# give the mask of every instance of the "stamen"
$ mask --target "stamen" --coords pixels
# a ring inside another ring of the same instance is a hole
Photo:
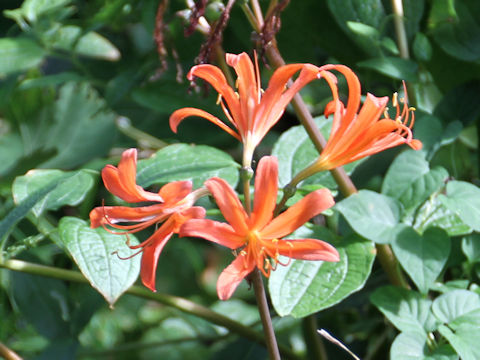
[[[398,104],[397,97],[398,99],[398,94],[399,93],[395,92],[392,97],[392,103],[395,108]]]
[[[219,93],[217,97],[216,104],[217,105],[219,105],[221,103],[222,99],[222,95]]]
[[[118,250],[111,253],[112,255],[116,255],[119,259],[124,260],[128,260],[134,257],[144,251],[144,248],[143,248],[131,255],[126,257],[122,257],[118,254]]]

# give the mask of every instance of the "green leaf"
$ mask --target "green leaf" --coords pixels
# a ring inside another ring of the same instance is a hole
[[[447,232],[449,236],[458,236],[468,234],[472,232],[471,228],[461,220],[459,216],[444,206],[437,195],[433,196],[418,209],[413,220],[413,227],[417,232],[422,233],[429,227],[438,227],[443,229]]]
[[[369,38],[373,40],[379,38],[380,34],[378,30],[374,27],[358,22],[351,21],[347,21],[347,26],[350,30],[356,34],[364,36]]]
[[[16,207],[11,211],[8,214],[0,223],[0,245],[6,237],[18,222],[23,219],[34,206],[38,202],[50,192],[54,190],[59,183],[58,181],[53,181],[55,182],[50,183],[44,187],[36,191],[26,198]]]
[[[386,76],[390,77],[394,79],[403,80],[411,82],[417,82],[418,80],[417,75],[418,65],[414,62],[410,60],[396,57],[380,57],[362,61],[357,64],[360,67],[367,68],[378,72]]]
[[[425,0],[403,0],[404,23],[407,33],[408,39],[411,40],[419,31],[420,23],[422,19],[423,14],[425,5]]]
[[[20,203],[38,190],[52,183],[58,184],[54,190],[49,193],[40,201],[34,206],[32,210],[36,217],[46,210],[56,210],[62,206],[67,205],[74,206],[80,203],[94,184],[95,173],[88,170],[81,170],[73,172],[66,172],[59,170],[47,170],[38,169],[31,170],[25,175],[16,178],[13,184],[12,191],[15,202]]]
[[[438,346],[433,350],[429,351],[426,340],[427,340],[426,335],[420,336],[418,334],[406,333],[400,333],[395,339],[390,350],[390,359],[399,360],[457,360],[458,356],[452,348],[446,344],[442,344]]]
[[[397,329],[404,332],[420,334],[426,336],[428,332],[432,331],[436,329],[436,321],[431,310],[432,301],[415,291],[409,290],[402,288],[391,286],[384,286],[374,291],[370,298],[371,302],[380,310]]]
[[[46,15],[67,5],[72,1],[70,0],[25,0],[19,9],[9,10],[4,11],[5,16],[13,19],[19,22],[19,16],[23,17],[31,23],[35,23],[41,16]]]
[[[385,244],[390,242],[395,238],[396,228],[399,223],[400,215],[400,207],[396,200],[381,194],[367,190],[360,190],[359,192],[337,203],[334,208],[340,212],[355,231],[362,236],[377,243]]]
[[[121,295],[124,292],[133,284],[139,275],[140,267],[140,256],[134,256],[129,259],[123,260],[119,257],[125,258],[135,253],[127,247],[125,237],[120,235],[110,233],[102,228],[91,229],[86,222],[80,219],[72,217],[63,217],[60,221],[58,229],[61,240],[73,258],[80,270],[94,288],[101,293],[110,305],[111,307]],[[137,244],[136,239],[131,235],[129,235],[132,244]],[[113,253],[118,251],[118,255]]]
[[[434,0],[429,22],[430,28],[435,40],[442,49],[450,55],[459,59],[467,61],[475,61],[480,59],[480,24],[476,15],[480,10],[479,2],[473,1],[456,1],[452,2],[447,0]]]
[[[272,154],[278,158],[279,162],[279,183],[281,187],[287,185],[296,174],[312,163],[318,158],[319,154],[302,125],[292,127],[287,131],[283,133],[273,147]],[[302,182],[303,185],[315,184],[319,184],[332,189],[336,189],[337,185],[335,181],[328,171],[325,171],[314,175]],[[323,116],[315,117],[315,123],[325,138],[328,138],[331,129],[332,119],[327,119]],[[355,168],[362,160],[346,165],[344,168],[349,176]]]
[[[480,330],[479,326],[473,326],[465,324],[454,328],[453,330],[448,327],[444,325],[440,326],[439,329],[440,334],[444,336],[449,342],[458,354],[462,360],[476,360],[480,358],[480,348],[478,345],[478,341],[480,338]]]
[[[271,275],[269,279],[269,289],[273,305],[278,314],[282,316],[290,315],[294,317],[303,317],[335,305],[345,298],[363,287],[370,273],[375,256],[375,249],[372,243],[353,236],[337,241],[332,241],[332,235],[323,228],[317,226],[310,229],[302,227],[289,237],[294,238],[314,238],[328,240],[336,247],[340,255],[340,261],[336,263],[330,262],[315,261],[291,260],[288,266],[279,266]],[[283,261],[287,261],[284,257]]]
[[[432,56],[432,47],[427,37],[427,36],[420,32],[418,32],[415,36],[415,38],[413,44],[413,53],[415,57],[418,61],[422,61],[425,62],[430,61],[430,60]]]
[[[59,49],[67,51],[72,51],[79,55],[89,57],[111,61],[116,61],[120,59],[120,51],[107,39],[98,33],[91,31],[84,34],[80,27],[72,25],[61,26],[55,33],[53,38],[49,39],[53,47]]]
[[[4,134],[0,136],[0,176],[7,174],[15,165],[19,161],[23,155],[23,144],[20,136],[12,133],[13,134]]]
[[[480,309],[480,295],[474,292],[466,290],[453,290],[436,298],[433,303],[432,308],[434,315],[443,323],[451,323],[456,319],[472,311]]]
[[[440,274],[448,259],[450,253],[451,243],[450,239],[444,230],[437,228],[429,228],[421,235],[409,227],[405,227],[402,231],[398,232],[395,241],[391,244],[394,252],[403,268],[408,274],[422,293],[427,293]]]
[[[40,88],[59,85],[71,81],[81,81],[86,79],[79,74],[74,72],[63,72],[61,73],[52,75],[48,75],[37,78],[26,79],[21,82],[18,87],[19,90],[27,90],[40,87]]]
[[[11,282],[15,303],[18,307],[21,313],[35,328],[41,334],[50,339],[60,338],[66,336],[70,333],[69,328],[70,312],[66,288],[65,284],[61,280],[47,278],[40,276],[36,276],[19,272],[11,272]]]
[[[447,184],[446,191],[446,195],[439,195],[440,201],[450,210],[459,216],[462,221],[476,231],[480,231],[480,189],[476,186],[470,183],[461,181],[451,181]]]
[[[335,19],[344,32],[350,37],[367,53],[375,52],[376,54],[380,54],[372,45],[371,38],[360,35],[352,30],[349,25],[349,22],[354,22],[361,23],[376,29],[380,28],[382,20],[386,17],[384,9],[381,0],[327,0],[328,8],[329,8]]]
[[[153,184],[160,184],[173,181],[186,180],[191,180],[196,188],[202,186],[205,181],[212,177],[219,177],[224,179],[234,187],[238,181],[238,170],[240,166],[233,160],[231,156],[224,152],[212,147],[201,145],[175,144],[166,147],[160,150],[150,159],[142,160],[138,162],[137,176],[137,183],[143,187],[147,187]]]
[[[396,157],[386,174],[382,187],[382,193],[400,201],[404,206],[407,212],[414,209],[428,198],[431,194],[440,190],[444,186],[444,181],[448,178],[448,174],[446,170],[440,167],[430,169],[428,161],[425,159],[425,155],[421,152],[413,150],[408,150]]]
[[[461,245],[463,253],[464,253],[469,261],[469,262],[474,263],[480,262],[480,234],[472,234],[467,236],[462,239],[462,243]]]
[[[26,38],[4,38],[0,40],[0,79],[6,75],[27,70],[31,68],[39,66],[46,54],[44,50],[34,41]]]
[[[40,165],[45,168],[73,168],[98,157],[106,155],[110,149],[113,142],[116,131],[114,120],[116,116],[107,106],[104,100],[100,98],[95,90],[87,83],[68,83],[61,87],[58,99],[55,104],[55,125],[49,129],[49,137],[45,147],[55,148],[59,152],[56,156]]]

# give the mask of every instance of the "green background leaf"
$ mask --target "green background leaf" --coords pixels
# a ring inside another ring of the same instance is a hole
[[[480,232],[480,190],[476,185],[461,181],[451,181],[447,184],[446,191],[446,195],[440,195],[439,198],[444,205],[453,212],[457,214],[463,222],[475,230]]]

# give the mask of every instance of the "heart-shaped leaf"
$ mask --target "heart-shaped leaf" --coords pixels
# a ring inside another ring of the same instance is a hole
[[[476,231],[480,231],[480,189],[476,186],[470,183],[461,181],[451,181],[447,184],[446,191],[446,195],[440,195],[439,199],[446,207],[459,216],[462,221]]]

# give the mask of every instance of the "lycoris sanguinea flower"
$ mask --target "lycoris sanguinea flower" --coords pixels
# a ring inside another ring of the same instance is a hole
[[[329,189],[320,189],[309,194],[275,218],[273,214],[276,205],[278,186],[278,166],[276,157],[270,156],[261,158],[258,166],[255,181],[253,212],[249,215],[245,210],[235,192],[225,180],[218,178],[211,178],[204,183],[215,199],[218,206],[228,223],[220,222],[208,219],[193,219],[183,225],[180,231],[180,236],[200,237],[225,246],[236,251],[237,257],[221,274],[217,283],[217,290],[219,298],[223,300],[229,299],[241,281],[256,267],[262,271],[265,276],[269,275],[279,262],[280,255],[296,259],[332,261],[339,261],[339,255],[336,249],[328,243],[314,239],[282,239],[307,222],[308,220],[334,205],[334,201]]]
[[[204,110],[193,108],[183,108],[176,111],[170,116],[170,126],[175,133],[179,124],[184,118],[191,116],[202,117],[217,125],[243,143],[244,147],[244,165],[249,165],[255,148],[261,141],[266,134],[280,118],[294,95],[308,83],[317,78],[318,68],[310,64],[291,64],[280,67],[274,73],[271,78],[267,89],[263,92],[261,86],[260,76],[257,61],[254,65],[246,53],[242,53],[238,55],[226,54],[226,63],[233,67],[237,75],[237,92],[229,85],[223,73],[218,67],[208,64],[195,65],[187,75],[188,79],[192,80],[196,77],[200,78],[211,84],[219,94],[219,101],[226,116],[232,127]],[[286,86],[289,80],[299,71],[299,75],[287,90]]]
[[[395,93],[391,103],[396,109],[396,114],[394,120],[389,117],[387,106],[389,98],[385,97],[378,98],[368,92],[365,102],[360,108],[361,94],[361,87],[358,78],[352,70],[342,65],[325,65],[320,68],[319,77],[326,80],[332,91],[333,99],[325,108],[325,116],[333,115],[333,122],[331,132],[326,145],[319,157],[313,164],[296,176],[292,183],[296,183],[316,172],[332,169],[405,143],[416,150],[422,149],[422,143],[413,137],[411,129],[414,123],[414,109],[408,107],[406,89],[404,85],[405,98],[399,99]],[[337,70],[345,76],[348,86],[348,101],[346,107],[339,98],[338,90],[335,77],[329,70]],[[404,103],[401,109],[399,102]]]
[[[178,233],[181,226],[188,220],[205,217],[205,210],[201,207],[192,206],[198,197],[206,194],[206,189],[200,189],[192,192],[192,183],[188,181],[177,181],[166,184],[156,193],[148,192],[136,184],[136,169],[137,153],[136,149],[130,149],[123,152],[118,168],[108,164],[102,171],[102,176],[105,186],[111,193],[128,202],[154,202],[154,204],[140,207],[114,206],[103,206],[93,209],[90,214],[91,228],[102,226],[113,233],[110,227],[123,231],[114,233],[123,234],[135,233],[148,227],[162,223],[148,239],[138,245],[128,245],[132,249],[141,249],[142,254],[141,265],[141,278],[144,285],[155,292],[155,275],[159,256],[164,246],[174,233]],[[131,223],[123,225],[119,223]]]

